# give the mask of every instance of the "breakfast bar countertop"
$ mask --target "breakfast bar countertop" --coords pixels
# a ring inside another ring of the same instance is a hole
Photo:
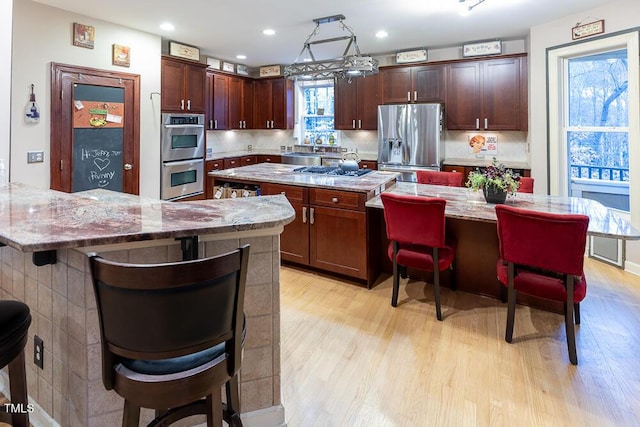
[[[358,177],[329,175],[295,172],[294,170],[301,167],[300,165],[291,165],[272,163],[262,163],[242,167],[208,172],[209,176],[219,180],[237,180],[255,182],[273,183],[318,188],[367,193],[373,196],[394,183],[398,174],[393,172],[373,171]]]
[[[596,201],[588,199],[571,197],[562,197],[523,193],[508,196],[506,204],[511,206],[543,212],[567,214],[583,214],[590,217],[588,235],[622,239],[627,240],[640,240],[640,232],[627,221]],[[404,182],[398,182],[386,191],[397,194],[444,198],[447,201],[445,215],[451,218],[485,222],[496,222],[495,205],[486,203],[481,192],[475,192],[471,189]],[[366,207],[383,209],[381,198],[377,196],[366,203]]]
[[[208,200],[177,203],[100,189],[74,193],[69,193],[37,188],[18,183],[12,183],[0,191],[0,243],[24,252],[32,252],[169,238],[175,238],[277,227],[286,225],[294,219],[294,210],[284,196],[219,200]]]

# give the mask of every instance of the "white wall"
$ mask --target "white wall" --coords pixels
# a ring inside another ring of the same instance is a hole
[[[8,172],[10,173],[9,165],[10,141],[10,112],[11,90],[11,66],[9,64],[4,66],[0,67],[0,159],[4,159]],[[0,2],[0,57],[11,58],[12,22],[12,1],[5,1]]]
[[[159,140],[160,124],[160,98],[157,94],[150,99],[151,92],[160,92],[160,73],[161,41],[160,37],[109,23],[78,15],[30,1],[15,1],[13,13],[13,35],[11,121],[11,180],[49,189],[50,184],[50,97],[50,71],[52,62],[141,75],[140,136],[140,195],[159,198],[160,166]],[[95,48],[89,49],[73,46],[72,41],[73,22],[95,26]],[[25,124],[22,115],[28,99],[30,84],[35,84],[36,99],[40,108],[41,118],[38,124]],[[131,67],[112,66],[112,47],[114,43],[129,46],[131,50]],[[27,164],[27,151],[44,150],[45,163]],[[7,12],[1,20],[10,20],[11,14]],[[11,38],[4,36],[2,43]],[[0,126],[4,133],[5,126]],[[10,24],[2,28],[10,28]]]
[[[587,17],[594,19],[604,19],[606,34],[633,28],[640,27],[640,2],[636,0],[620,0],[601,7],[581,12],[553,22],[531,28],[530,34],[529,65],[529,134],[532,175],[536,177],[536,185],[547,186],[547,121],[546,114],[547,102],[546,71],[546,49],[572,42],[571,35],[571,28]],[[630,268],[640,274],[640,242],[627,242],[627,258]],[[640,224],[634,224],[637,229]]]

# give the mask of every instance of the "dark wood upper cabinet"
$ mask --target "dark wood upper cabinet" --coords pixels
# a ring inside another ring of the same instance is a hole
[[[446,99],[446,106],[447,128],[454,130],[480,130],[484,131],[527,130],[527,124],[527,64],[526,57],[514,57],[485,60],[457,62],[449,65]]]
[[[294,90],[292,81],[284,78],[276,78],[274,79],[260,79],[255,81],[254,90],[254,129],[292,129],[294,124]]]
[[[195,63],[191,63],[170,58],[163,57],[161,61],[161,110],[169,112],[185,112],[204,113],[206,108],[205,104],[206,64]]]
[[[380,75],[377,74],[372,76],[349,79],[346,78],[337,80],[335,86],[335,103],[334,107],[335,113],[335,129],[342,130],[377,130],[377,108],[381,101],[381,92]]]
[[[229,129],[253,129],[253,81],[249,79],[238,77],[229,77]]]
[[[445,72],[446,68],[444,64],[439,64],[435,65],[411,66],[392,68],[385,68],[381,70],[383,91],[382,100],[383,104],[410,103],[443,102],[445,98]]]
[[[229,129],[228,119],[229,107],[229,77],[222,75],[213,73],[212,80],[212,114],[210,122],[210,129],[217,130],[225,130]]]

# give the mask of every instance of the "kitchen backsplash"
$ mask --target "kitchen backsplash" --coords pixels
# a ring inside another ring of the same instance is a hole
[[[471,132],[445,131],[443,137],[445,141],[445,157],[449,159],[474,159],[479,158],[490,159],[494,156],[500,160],[506,161],[529,162],[529,156],[526,132]],[[215,153],[236,152],[240,150],[246,150],[250,144],[253,150],[279,150],[281,146],[294,147],[299,141],[294,136],[294,130],[244,130],[242,131],[207,131],[207,153]],[[363,157],[376,158],[378,144],[376,131],[340,131],[340,146],[349,150],[357,150]],[[469,137],[480,134],[489,137],[495,137],[495,151],[481,151],[475,154],[469,145]]]

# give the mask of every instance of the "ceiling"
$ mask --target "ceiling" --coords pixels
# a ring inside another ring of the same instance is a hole
[[[346,17],[344,22],[355,32],[360,50],[363,54],[380,54],[417,48],[433,48],[459,45],[463,43],[495,39],[507,40],[526,37],[531,27],[570,15],[576,15],[579,22],[591,22],[601,18],[589,16],[584,12],[613,0],[486,0],[474,7],[468,16],[460,16],[460,0],[273,0],[233,0],[226,2],[207,0],[168,1],[160,0],[35,0],[40,3],[157,35],[164,38],[199,47],[201,54],[253,67],[272,64],[290,64],[297,58],[307,37],[315,27],[312,19],[341,14]],[[321,24],[316,40],[348,34],[335,23]],[[325,45],[333,51],[316,53],[316,60],[341,56],[345,48],[344,44],[333,43]],[[170,22],[176,27],[172,32],[160,30],[159,25],[164,22]],[[273,28],[277,33],[271,37],[261,34],[265,28]],[[374,34],[380,30],[385,30],[389,36],[379,40]],[[467,5],[476,3],[480,0],[466,0]],[[238,54],[246,55],[246,59],[235,59]]]

